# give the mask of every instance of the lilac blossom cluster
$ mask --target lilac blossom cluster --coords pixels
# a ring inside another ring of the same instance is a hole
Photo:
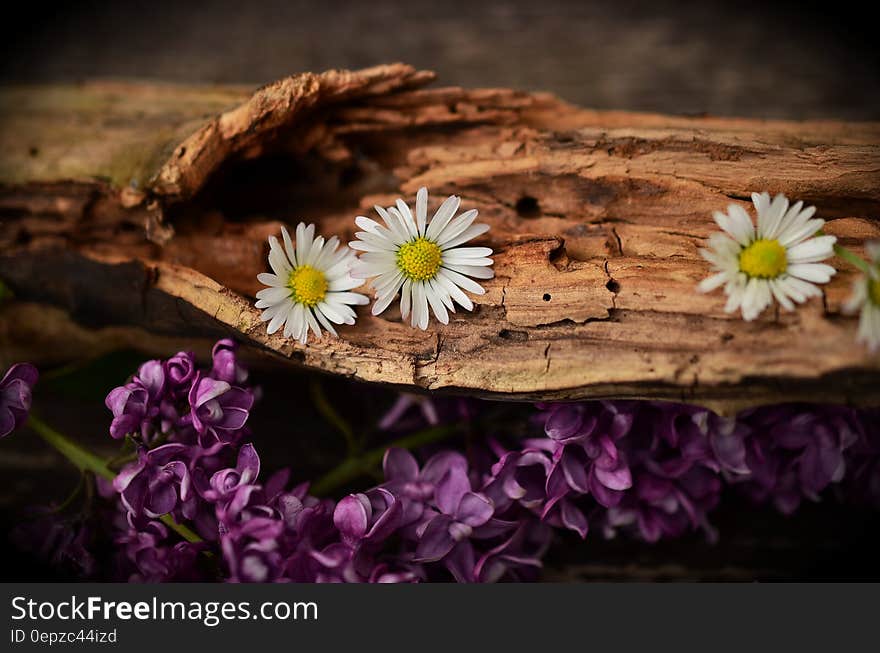
[[[288,488],[289,470],[282,470],[262,480],[258,453],[250,442],[247,421],[255,397],[231,341],[220,341],[213,350],[213,367],[206,373],[198,370],[190,353],[180,353],[165,361],[147,361],[127,384],[111,391],[105,403],[113,415],[110,436],[131,439],[137,446],[136,458],[119,472],[111,486],[119,498],[119,510],[112,520],[117,530],[115,541],[121,547],[123,576],[135,581],[192,580],[202,551],[212,550],[221,560],[220,577],[233,582],[411,582],[450,577],[463,582],[532,577],[550,540],[551,530],[529,511],[517,513],[509,503],[497,506],[484,491],[488,482],[460,453],[440,452],[420,467],[413,454],[401,449],[388,449],[384,461],[385,483],[364,492],[352,494],[337,502],[308,495],[308,483]],[[193,527],[201,542],[182,541],[159,519],[166,516]]]
[[[112,414],[111,437],[129,442],[135,452],[111,482],[99,481],[98,490],[111,507],[96,519],[79,519],[60,525],[48,513],[32,524],[32,538],[51,558],[85,577],[97,573],[96,555],[89,549],[96,533],[111,524],[116,579],[144,582],[176,580],[225,580],[235,582],[414,582],[453,579],[462,583],[535,579],[555,531],[568,530],[585,539],[590,531],[610,538],[622,533],[651,542],[700,530],[711,540],[718,536],[709,519],[725,487],[790,514],[805,500],[817,501],[829,489],[880,506],[880,411],[828,406],[783,405],[750,410],[728,419],[702,408],[673,403],[618,401],[542,404],[534,416],[534,436],[511,443],[500,438],[468,448],[468,455],[452,450],[432,450],[422,465],[411,451],[389,448],[383,459],[383,483],[335,501],[310,495],[308,483],[292,485],[286,468],[264,478],[247,423],[256,394],[230,340],[222,340],[213,348],[211,370],[200,370],[189,352],[142,364],[131,381],[109,393],[105,402]],[[382,430],[407,431],[441,423],[479,419],[485,405],[467,400],[434,400],[404,395],[378,423]],[[0,381],[0,416],[7,410],[13,428],[25,419],[37,370],[17,365]]]

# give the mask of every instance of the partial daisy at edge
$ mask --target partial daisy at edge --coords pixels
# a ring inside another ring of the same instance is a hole
[[[831,266],[821,262],[833,256],[836,237],[828,235],[817,235],[826,222],[822,219],[813,217],[816,211],[815,206],[805,207],[800,200],[792,205],[782,193],[772,199],[767,192],[751,194],[757,216],[757,225],[742,206],[730,204],[726,213],[716,211],[712,216],[722,231],[710,235],[707,248],[699,252],[710,263],[714,273],[699,284],[699,292],[709,292],[722,287],[728,298],[724,310],[729,313],[740,310],[744,321],[754,320],[776,300],[785,310],[794,310],[795,305],[822,294],[817,284],[826,284],[837,271]]]
[[[257,279],[267,287],[257,293],[256,308],[262,309],[261,320],[268,323],[267,331],[270,335],[283,328],[283,336],[297,339],[303,346],[307,343],[310,332],[317,338],[321,337],[322,329],[337,337],[334,325],[353,325],[357,317],[352,306],[368,304],[369,300],[365,295],[350,291],[362,285],[362,281],[350,275],[357,256],[348,248],[341,245],[336,235],[325,241],[323,236],[315,236],[315,224],[298,223],[294,245],[286,228],[282,227],[283,246],[274,235],[269,237],[270,250],[268,259],[272,272],[258,274]]]
[[[352,272],[352,277],[371,280],[376,297],[372,309],[373,316],[382,313],[400,293],[400,309],[403,320],[409,318],[412,326],[426,330],[431,312],[441,324],[449,324],[449,313],[455,313],[455,304],[469,311],[473,310],[473,303],[464,291],[480,296],[486,292],[474,279],[489,279],[494,277],[491,248],[461,246],[489,230],[489,224],[473,224],[479,212],[475,208],[456,216],[460,203],[460,197],[449,196],[428,220],[428,190],[422,186],[416,193],[415,214],[401,198],[397,200],[395,206],[386,209],[379,206],[374,207],[385,225],[364,216],[356,217],[356,224],[363,230],[355,234],[356,240],[349,243],[350,248],[362,252]]]
[[[843,307],[845,312],[850,314],[859,313],[859,322],[856,341],[862,343],[872,352],[880,352],[880,241],[866,243],[866,250],[869,259],[868,273],[860,276],[854,283],[852,296]]]

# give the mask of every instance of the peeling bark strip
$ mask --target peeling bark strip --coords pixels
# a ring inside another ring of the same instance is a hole
[[[750,191],[766,189],[814,204],[844,245],[859,250],[866,239],[880,237],[880,125],[674,117],[578,109],[551,96],[502,90],[421,89],[434,75],[398,63],[360,71],[297,75],[247,94],[243,89],[98,82],[68,87],[5,88],[0,94],[0,276],[22,302],[20,312],[8,305],[0,316],[3,359],[27,350],[40,314],[59,345],[50,358],[100,349],[98,332],[117,344],[152,348],[168,339],[202,339],[231,334],[286,362],[359,379],[425,389],[451,389],[505,398],[651,397],[702,403],[718,409],[789,400],[880,403],[880,359],[854,344],[856,320],[839,314],[855,272],[844,263],[823,297],[790,314],[769,311],[753,324],[723,313],[722,294],[698,295],[694,287],[709,271],[697,251],[715,227],[710,213],[733,201],[747,204]],[[266,236],[300,220],[315,221],[321,234],[352,238],[355,216],[401,196],[411,201],[421,184],[431,190],[432,209],[453,192],[493,227],[481,241],[496,251],[495,275],[473,313],[459,312],[447,327],[432,322],[427,334],[405,326],[393,308],[378,318],[361,309],[358,324],[304,348],[277,335],[268,337],[253,304],[257,273],[266,269]],[[32,302],[60,306],[75,322],[56,309],[41,313]]]

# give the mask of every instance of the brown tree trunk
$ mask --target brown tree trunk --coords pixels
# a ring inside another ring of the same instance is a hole
[[[551,96],[502,90],[422,89],[433,75],[398,63],[360,71],[297,75],[257,90],[98,82],[74,86],[8,88],[0,92],[0,277],[18,298],[0,312],[1,357],[75,358],[122,345],[154,350],[229,334],[284,362],[360,379],[419,389],[446,389],[504,398],[644,397],[691,401],[724,410],[752,404],[792,400],[880,403],[880,359],[854,343],[856,320],[839,312],[853,281],[854,269],[838,259],[839,273],[817,299],[791,313],[769,311],[753,324],[724,313],[721,294],[698,295],[694,287],[709,271],[697,251],[715,227],[710,214],[732,202],[746,204],[751,191],[781,192],[817,206],[829,232],[857,251],[880,233],[880,125],[677,117],[578,109]],[[495,275],[472,313],[458,312],[447,327],[432,322],[427,334],[404,325],[393,309],[376,318],[363,308],[356,325],[305,347],[266,332],[253,305],[257,274],[266,268],[267,236],[301,220],[316,222],[321,233],[351,239],[356,216],[401,196],[410,200],[421,185],[430,188],[433,206],[453,192],[493,228],[481,240],[495,250]]]

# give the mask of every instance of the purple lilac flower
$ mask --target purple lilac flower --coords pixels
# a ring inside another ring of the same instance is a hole
[[[127,581],[131,582],[146,583],[181,581],[207,581],[198,564],[198,557],[206,545],[198,543],[182,542],[171,543],[168,529],[161,522],[149,521],[139,529],[132,527],[117,537],[116,543],[121,546],[126,560],[129,564]]]
[[[862,427],[854,410],[846,407],[784,405],[754,409],[740,415],[739,421],[752,431],[746,440],[746,463],[751,473],[743,479],[740,488],[756,502],[770,501],[783,513],[792,514],[804,498],[816,501],[825,489],[842,479],[846,470],[845,451],[860,440]]]
[[[450,468],[436,487],[434,501],[437,510],[424,522],[413,562],[431,562],[442,561],[459,582],[473,582],[476,562],[474,545],[471,540],[490,538],[501,534],[516,524],[493,519],[494,506],[485,494],[473,491],[467,473],[456,467]]]
[[[640,406],[626,443],[634,480],[632,490],[626,493],[619,505],[610,507],[602,517],[605,536],[613,536],[620,528],[652,543],[663,537],[679,537],[689,530],[702,529],[711,542],[718,536],[708,520],[708,513],[718,505],[722,485],[721,472],[733,477],[747,473],[744,440],[747,430],[731,420],[725,420],[705,409],[673,403],[646,402]]]
[[[199,435],[199,440],[203,447],[218,442],[232,442],[234,435],[244,427],[254,400],[253,393],[243,388],[232,386],[227,381],[222,381],[197,373],[189,393],[192,423]]]
[[[32,390],[38,379],[39,374],[36,368],[28,363],[19,363],[10,367],[0,381],[0,438],[7,436],[14,430],[20,427],[26,420],[31,407],[32,399]]]
[[[138,451],[138,460],[125,467],[115,478],[114,487],[119,492],[123,505],[134,515],[155,518],[170,513],[180,506],[185,517],[194,516],[194,507],[191,498],[191,478],[185,459],[189,449],[186,445],[171,443],[149,450],[142,448]]]
[[[579,404],[553,404],[543,406],[542,417],[547,438],[526,441],[527,448],[547,452],[552,460],[546,483],[547,499],[543,506],[542,517],[553,523],[567,527],[585,537],[588,531],[588,518],[575,501],[589,494],[601,506],[610,507],[619,504],[625,490],[632,486],[631,473],[624,453],[617,445],[628,432],[634,420],[634,408],[627,402],[586,402]]]
[[[222,339],[216,343],[212,350],[212,360],[213,364],[210,376],[220,381],[239,386],[243,385],[248,379],[248,372],[238,361],[236,356],[237,344],[230,339]]]
[[[169,389],[177,393],[187,394],[196,374],[196,367],[194,358],[192,352],[179,352],[166,361],[165,366],[165,373],[168,383]]]
[[[386,451],[383,460],[383,468],[386,481],[381,487],[387,489],[400,499],[402,506],[401,525],[413,536],[415,530],[422,522],[422,517],[435,495],[437,485],[451,469],[458,469],[466,473],[468,468],[468,463],[464,456],[456,452],[444,451],[432,456],[421,469],[413,454],[403,449],[391,448]]]

